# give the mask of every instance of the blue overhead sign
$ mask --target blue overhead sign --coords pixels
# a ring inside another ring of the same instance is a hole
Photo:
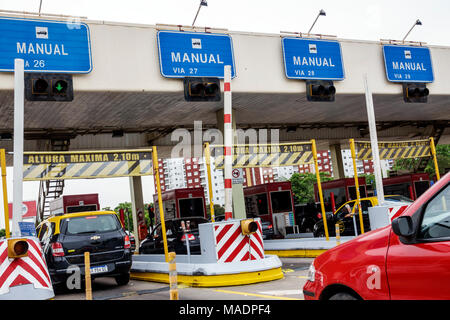
[[[78,73],[89,73],[92,69],[92,63],[90,41],[90,33],[87,25],[79,22],[65,22],[23,19],[0,17],[0,71],[10,72],[14,71],[14,59],[19,58],[24,59],[25,72]]]
[[[425,83],[434,81],[434,77],[430,52],[429,48],[423,47],[417,47],[393,45],[384,45],[383,50],[387,79],[391,82],[420,82]]]
[[[161,74],[165,77],[173,78],[196,77],[209,77],[224,78],[224,65],[231,65],[231,75],[233,79],[236,75],[232,40],[230,36],[226,34],[203,33],[191,32],[165,31],[159,31],[157,36],[158,40],[160,66]]]
[[[286,77],[290,79],[323,80],[344,80],[345,76],[340,43],[336,41],[320,40],[307,39],[290,37],[286,37],[282,39],[282,43]]]

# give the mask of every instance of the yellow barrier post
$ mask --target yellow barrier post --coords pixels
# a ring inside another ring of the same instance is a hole
[[[92,290],[91,283],[90,264],[90,254],[89,252],[85,252],[84,254],[85,266],[85,286],[86,296],[86,300],[92,300]]]
[[[356,204],[358,207],[359,218],[360,222],[361,234],[364,234],[363,215],[362,217],[361,202],[360,197],[359,184],[357,172],[356,159],[355,143],[354,139],[350,139],[350,145],[352,160],[353,161],[354,173],[355,184],[356,194],[357,199]]]
[[[159,169],[158,159],[156,146],[152,146],[152,153],[154,172],[154,176],[156,180],[158,197],[158,201],[160,216],[162,233],[164,249],[165,257],[166,262],[168,262],[168,252],[167,237],[166,233],[165,220],[163,207],[160,182]]]
[[[323,196],[321,185],[320,176],[317,158],[317,153],[315,141],[313,138],[311,141],[312,149],[312,151],[314,159],[315,169],[316,173],[317,183],[319,195],[321,206],[322,215],[324,227],[325,232],[326,240],[329,241],[329,233],[327,223],[325,210]]]
[[[179,300],[178,294],[177,281],[176,260],[176,253],[174,252],[170,252],[168,256],[169,256],[169,261],[168,259],[169,267],[169,276],[170,296],[170,300]]]
[[[8,205],[7,192],[6,171],[6,162],[5,149],[0,149],[0,153],[1,171],[2,178],[3,198],[4,207],[5,225],[5,234],[6,238],[10,238],[9,214],[9,209]]]
[[[434,142],[434,138],[432,137],[430,137],[430,147],[433,158],[434,165],[436,173],[436,176],[437,180],[440,180],[440,176],[439,171],[437,159],[435,146]]]
[[[337,245],[341,244],[340,243],[340,226],[337,222],[335,225],[336,241]]]
[[[212,180],[211,173],[211,166],[210,151],[210,147],[208,142],[206,142],[205,145],[205,158],[207,170],[208,187],[209,193],[209,201],[210,209],[211,221],[215,223],[215,216],[213,198]]]

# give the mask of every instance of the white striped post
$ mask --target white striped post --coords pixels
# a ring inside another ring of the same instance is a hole
[[[224,176],[225,198],[225,220],[231,219],[233,217],[232,210],[232,164],[233,160],[232,153],[233,136],[232,125],[232,107],[231,84],[231,65],[224,66]]]

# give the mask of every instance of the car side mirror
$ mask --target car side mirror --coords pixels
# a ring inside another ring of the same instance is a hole
[[[408,238],[413,236],[414,234],[414,227],[412,218],[409,216],[402,216],[397,218],[392,221],[392,227],[393,231],[396,235]]]

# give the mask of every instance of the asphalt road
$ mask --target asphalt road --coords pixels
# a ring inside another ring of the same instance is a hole
[[[211,288],[198,288],[178,285],[179,299],[182,300],[303,300],[302,288],[305,283],[309,266],[313,259],[307,258],[280,258],[284,275],[283,279],[248,285]],[[92,291],[94,300],[169,300],[169,284],[132,280],[125,286],[117,286],[113,278],[99,278],[92,282]],[[56,292],[55,300],[85,300],[85,292],[83,290],[65,290],[61,292]]]

